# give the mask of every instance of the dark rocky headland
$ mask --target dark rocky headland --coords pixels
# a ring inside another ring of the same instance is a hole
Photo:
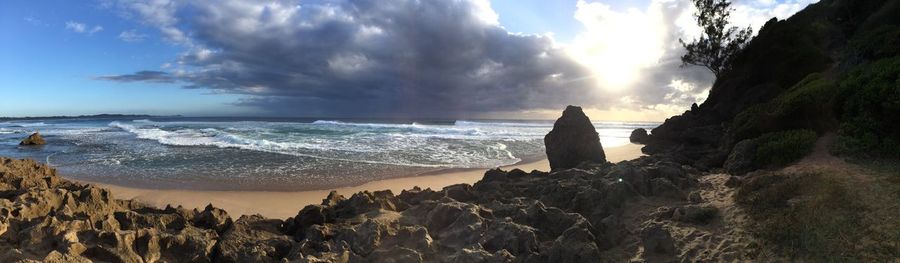
[[[244,215],[236,219],[211,205],[202,210],[149,207],[134,201],[115,199],[108,190],[59,178],[54,169],[33,161],[0,158],[0,262],[556,262],[718,262],[723,261],[896,262],[900,254],[900,131],[900,0],[823,0],[784,20],[771,19],[714,83],[707,100],[679,116],[674,116],[650,133],[638,130],[632,136],[649,156],[613,164],[605,161],[601,146],[579,107],[568,107],[545,140],[553,171],[489,170],[475,185],[459,184],[440,189],[409,189],[397,194],[387,191],[357,193],[350,196],[330,195],[285,220]]]

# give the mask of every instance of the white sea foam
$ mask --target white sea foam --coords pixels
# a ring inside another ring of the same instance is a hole
[[[20,122],[18,123],[10,123],[14,125],[14,126],[21,127],[38,127],[47,126],[47,124],[43,122],[26,123],[22,123]]]

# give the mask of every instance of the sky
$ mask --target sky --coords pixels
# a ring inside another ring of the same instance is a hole
[[[1,0],[0,5],[0,116],[33,116],[120,113],[199,116],[231,116],[551,119],[567,105],[582,105],[592,119],[658,121],[688,109],[692,103],[702,103],[713,80],[713,75],[701,67],[679,67],[683,50],[677,40],[695,38],[699,31],[692,18],[693,8],[690,0],[587,0],[565,1],[527,0],[403,0],[270,1],[226,0],[221,1],[137,0]],[[733,4],[732,24],[757,29],[771,17],[786,18],[816,0],[738,0]]]

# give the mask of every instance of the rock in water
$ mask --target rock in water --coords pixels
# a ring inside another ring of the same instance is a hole
[[[587,116],[585,115],[580,107],[572,106],[568,106],[564,111],[561,117],[557,119],[552,130],[545,136],[544,141],[546,148],[546,153],[552,170],[573,168],[585,161],[601,163],[606,161],[604,152],[597,132]]]
[[[649,135],[646,129],[640,128],[636,128],[638,129],[633,130],[629,138],[632,143],[645,143],[649,139]]]
[[[20,145],[43,145],[46,143],[45,141],[38,132],[35,132],[25,139],[20,142]]]

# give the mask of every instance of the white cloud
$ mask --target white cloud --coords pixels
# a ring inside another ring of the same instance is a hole
[[[585,26],[585,30],[577,35],[574,41],[566,46],[573,58],[592,69],[599,86],[629,99],[619,103],[655,110],[664,110],[679,113],[695,102],[699,103],[705,100],[714,79],[711,73],[699,67],[681,68],[680,58],[684,51],[677,39],[690,40],[699,35],[701,30],[696,24],[693,15],[696,11],[691,0],[652,0],[645,9],[614,10],[602,3],[579,0],[574,17]],[[733,26],[743,27],[750,26],[756,31],[772,17],[787,18],[817,0],[788,0],[781,2],[770,0],[747,0],[735,2],[731,20]]]
[[[153,26],[159,29],[163,37],[167,40],[176,43],[182,43],[189,44],[189,39],[183,31],[177,27],[179,20],[176,15],[180,2],[172,0],[151,0],[147,1],[135,0],[123,0],[106,5],[118,8],[124,16],[134,18],[144,24]]]
[[[128,42],[139,42],[144,40],[147,36],[144,34],[139,33],[135,30],[134,29],[130,30],[122,31],[117,38],[123,41]]]
[[[82,33],[90,35],[99,32],[103,30],[103,26],[96,25],[92,27],[84,23],[77,22],[73,21],[67,21],[65,24],[65,28],[74,32],[78,33]]]

